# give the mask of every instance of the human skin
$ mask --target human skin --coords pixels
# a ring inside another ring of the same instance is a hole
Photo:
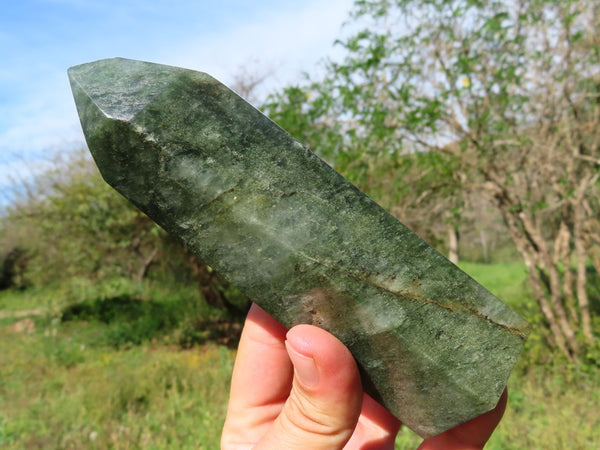
[[[349,351],[338,339],[323,329],[310,325],[299,325],[287,330],[255,303],[251,308],[244,327],[233,372],[228,410],[221,441],[222,449],[358,449],[367,450],[392,449],[401,423],[384,408],[363,392],[356,363]],[[418,449],[425,450],[482,449],[499,422],[505,410],[507,395],[506,389],[497,406],[491,411],[434,437],[424,440]]]

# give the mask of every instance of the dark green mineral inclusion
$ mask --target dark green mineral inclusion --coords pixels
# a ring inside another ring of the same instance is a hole
[[[330,331],[348,346],[360,366],[366,390],[415,432],[427,438],[494,408],[526,339],[528,325],[524,320],[260,112],[209,75],[185,69],[125,59],[107,59],[70,68],[69,77],[87,143],[105,180],[186,246],[286,326],[309,322]]]

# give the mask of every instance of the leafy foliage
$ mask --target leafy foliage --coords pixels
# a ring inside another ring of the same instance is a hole
[[[140,213],[128,202],[113,191],[101,178],[88,158],[81,151],[69,161],[58,162],[53,169],[36,179],[35,193],[21,203],[14,204],[2,221],[8,237],[27,252],[29,259],[26,270],[26,277],[38,284],[60,281],[72,277],[90,276],[100,280],[107,277],[128,275],[142,279],[164,237],[164,233],[146,217]]]
[[[107,286],[126,280],[136,285],[151,277],[165,283],[178,283],[199,288],[200,296],[193,296],[196,300],[222,310],[226,317],[217,319],[235,323],[242,321],[248,306],[248,300],[226,282],[213,275],[212,270],[177,243],[152,221],[103,181],[94,164],[83,150],[69,159],[55,162],[54,168],[37,177],[34,185],[28,187],[29,196],[11,205],[7,215],[0,218],[0,254],[7,254],[3,258],[0,288],[26,286],[37,288],[45,286],[58,286],[58,290],[66,289],[72,311],[66,317],[89,314],[99,320],[105,320],[104,313],[116,313],[122,318],[111,325],[113,331],[112,342],[117,346],[150,338],[163,329],[171,329],[174,320],[167,311],[155,310],[152,303],[145,300],[135,291],[122,298],[102,292],[95,292],[96,296],[85,294],[90,285]],[[205,334],[196,330],[198,326],[214,326],[215,317],[202,315],[200,319],[196,319],[194,305],[187,304],[190,321],[186,340],[190,346]],[[215,339],[220,339],[222,332],[215,331]]]

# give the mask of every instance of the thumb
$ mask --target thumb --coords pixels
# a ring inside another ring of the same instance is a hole
[[[281,412],[268,432],[255,448],[262,449],[276,448],[281,449],[342,449],[351,436],[355,428],[360,414],[362,401],[362,388],[356,363],[349,351],[342,342],[326,331],[311,325],[297,325],[286,334],[286,348],[295,370],[291,392]]]

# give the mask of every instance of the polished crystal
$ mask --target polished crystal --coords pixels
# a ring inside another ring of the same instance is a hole
[[[277,125],[210,75],[185,69],[125,59],[109,59],[76,66],[68,72],[87,143],[105,180],[181,242],[286,326],[309,322],[329,330],[346,344],[360,365],[365,389],[410,428],[427,438],[494,408],[526,339],[527,322],[440,254]]]

